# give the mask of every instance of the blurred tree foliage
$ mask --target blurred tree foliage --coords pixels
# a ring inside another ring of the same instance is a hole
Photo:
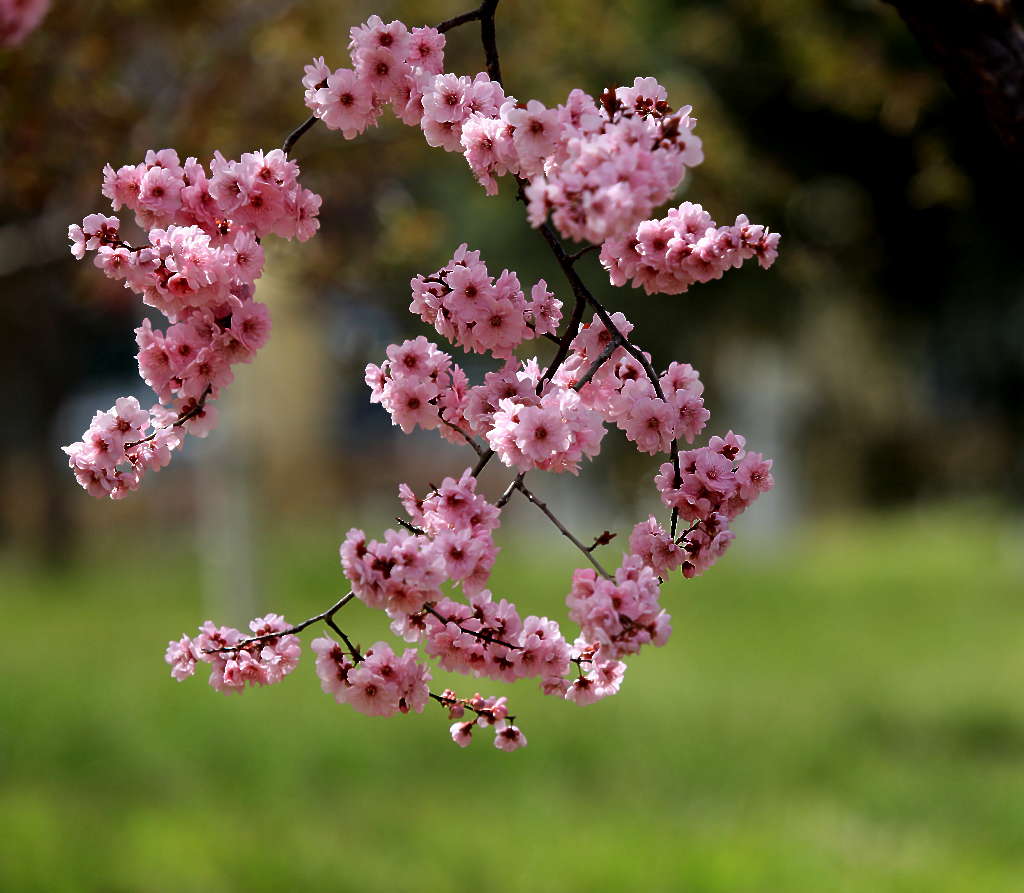
[[[886,503],[917,497],[1011,491],[1021,497],[1024,289],[1019,232],[1012,216],[1022,191],[985,127],[952,98],[892,9],[874,0],[613,0],[600,4],[555,0],[545,4],[506,2],[499,11],[499,38],[509,92],[555,105],[575,85],[591,92],[650,73],[668,86],[672,102],[693,104],[708,158],[681,191],[723,220],[741,211],[784,232],[781,261],[770,274],[749,268],[675,298],[611,291],[593,257],[584,265],[587,279],[640,326],[643,342],[659,357],[678,356],[705,370],[716,429],[743,422],[742,401],[785,416],[786,471],[814,507]],[[347,28],[372,13],[428,24],[462,11],[449,3],[209,1],[200,5],[129,0],[65,0],[21,48],[0,55],[0,358],[0,395],[7,412],[0,446],[5,492],[31,492],[5,519],[33,525],[53,548],[69,528],[67,507],[84,499],[61,467],[57,446],[86,426],[88,410],[77,408],[70,422],[58,413],[78,393],[115,383],[135,390],[130,332],[142,313],[128,294],[70,259],[64,247],[67,224],[104,207],[98,190],[101,166],[134,162],[150,147],[172,146],[206,160],[217,147],[227,155],[277,144],[305,115],[298,81],[307,60],[322,53],[332,67],[347,64]],[[321,235],[305,246],[272,246],[265,300],[306,332],[275,360],[316,369],[321,391],[294,423],[309,428],[277,443],[317,443],[321,466],[344,480],[374,483],[373,462],[396,448],[385,422],[363,405],[359,371],[390,337],[421,331],[404,313],[409,276],[438,266],[462,240],[482,249],[492,268],[515,267],[526,281],[545,276],[560,294],[564,288],[537,235],[529,231],[507,185],[497,199],[484,198],[459,157],[425,149],[421,135],[387,117],[383,126],[352,143],[316,127],[296,148],[307,185],[324,195]],[[483,65],[473,26],[450,33],[447,70],[476,72]],[[286,489],[324,490],[311,475]],[[781,385],[765,386],[767,368],[778,368]]]

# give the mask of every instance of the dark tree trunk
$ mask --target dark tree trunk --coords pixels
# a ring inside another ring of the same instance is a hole
[[[1024,30],[1015,12],[1013,0],[884,0],[896,8],[923,49],[939,67],[953,90],[987,120],[1018,165],[1024,165]]]

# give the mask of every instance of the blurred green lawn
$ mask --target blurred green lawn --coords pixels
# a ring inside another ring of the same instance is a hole
[[[480,891],[1024,891],[1024,565],[1019,542],[999,524],[949,515],[927,520],[902,516],[820,526],[773,554],[743,542],[703,580],[674,584],[664,599],[675,619],[673,640],[633,660],[620,696],[584,709],[543,698],[528,681],[507,691],[531,745],[511,756],[494,750],[486,734],[465,752],[451,744],[441,710],[386,720],[363,717],[321,694],[309,658],[283,685],[225,699],[198,679],[172,683],[161,660],[164,644],[201,620],[194,561],[168,553],[151,563],[144,549],[112,548],[59,574],[42,575],[11,559],[2,562],[6,640],[0,703],[0,890],[7,891]],[[322,530],[278,537],[264,557],[276,596],[267,606],[297,620],[325,606],[341,589],[333,545],[344,531]],[[494,589],[558,616],[573,555],[554,543],[549,552],[521,549],[499,561]],[[365,644],[384,631],[379,617],[356,603],[345,610],[344,623]],[[484,693],[508,690],[482,680]]]

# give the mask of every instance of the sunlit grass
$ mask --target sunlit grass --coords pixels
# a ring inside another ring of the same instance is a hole
[[[322,695],[308,660],[283,685],[229,699],[216,694],[199,679],[173,684],[161,659],[164,643],[203,619],[191,562],[151,564],[144,549],[119,559],[78,563],[61,574],[37,574],[11,560],[4,563],[5,672],[0,694],[0,889],[15,891],[349,890],[730,891],[1019,891],[1024,867],[1024,580],[1016,543],[998,526],[949,518],[893,518],[824,526],[773,553],[743,542],[704,579],[674,586],[665,596],[676,629],[669,645],[633,660],[621,695],[588,709],[551,701],[523,682],[508,691],[531,745],[511,756],[494,751],[486,734],[464,752],[451,744],[441,710],[387,721],[363,717]],[[337,530],[282,534],[263,558],[273,602],[295,620],[324,607],[343,584],[332,556]],[[557,544],[510,550],[499,563],[493,588],[558,617],[572,555]],[[344,623],[364,644],[387,634],[381,617],[353,604]],[[507,690],[481,680],[484,693]]]

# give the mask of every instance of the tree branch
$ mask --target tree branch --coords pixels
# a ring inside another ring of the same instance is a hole
[[[435,26],[436,30],[441,33],[445,33],[454,28],[470,22],[479,20],[481,16],[481,9],[477,8],[468,12],[453,17],[442,22]]]
[[[481,25],[481,40],[484,48],[487,72],[491,80],[500,83],[502,78],[499,56],[496,40],[495,13],[499,0],[484,0],[479,10]]]
[[[481,446],[477,443],[476,439],[458,425],[447,420],[439,412],[438,417],[443,424],[452,429],[462,436],[466,442],[474,451],[482,461],[489,450]]]
[[[422,609],[444,624],[452,623],[462,632],[478,639],[488,644],[498,645],[513,650],[522,650],[522,647],[502,640],[492,636],[482,631],[476,631],[466,628],[457,619],[445,617],[437,610],[433,603],[427,602]]]
[[[1024,164],[1024,30],[1014,11],[1013,0],[884,0],[896,9],[924,51],[938,67],[955,93],[974,106],[989,123],[1017,164]]]
[[[316,124],[319,119],[314,115],[308,118],[288,135],[282,146],[282,150],[286,155],[290,154],[291,150],[301,137]]]
[[[124,444],[124,450],[131,449],[139,445],[153,440],[161,430],[167,427],[180,427],[188,421],[197,416],[203,411],[206,401],[212,391],[212,385],[208,385],[204,390],[197,402],[192,408],[178,416],[178,418],[169,426],[162,426],[146,437]]]
[[[492,80],[501,81],[500,63],[496,44],[495,25],[494,20],[496,8],[499,0],[485,0],[480,7],[441,22],[435,27],[438,32],[444,33],[464,24],[479,20],[481,24],[481,37],[484,48],[488,73]],[[310,116],[287,136],[282,146],[284,153],[289,154],[299,139],[315,125],[319,119],[315,116]]]
[[[573,390],[578,392],[593,379],[593,377],[621,344],[619,337],[616,334],[602,352],[595,360],[580,379],[573,386]]]
[[[606,328],[621,345],[628,352],[642,365],[658,397],[665,400],[657,373],[642,350],[634,344],[619,330],[605,308],[593,295],[575,270],[573,256],[566,252],[561,241],[549,223],[545,221],[538,229],[547,242],[569,283],[576,299],[578,309],[580,301],[590,304]],[[674,485],[677,489],[681,484],[678,442],[674,438],[669,449],[674,471]],[[670,526],[674,537],[678,522],[678,509],[672,509]],[[517,196],[525,204],[525,181],[517,177],[519,186]],[[554,362],[551,368],[556,368]]]
[[[554,515],[545,503],[538,498],[523,483],[524,475],[520,474],[510,485],[510,490],[517,489],[533,504],[542,511],[563,535],[567,538],[586,556],[588,560],[605,579],[613,578],[593,556],[592,551],[588,548],[566,528],[564,524]]]
[[[338,631],[333,622],[333,615],[350,602],[355,596],[354,592],[350,591],[328,609],[302,622],[283,631],[257,636],[249,637],[233,645],[214,649],[206,649],[205,653],[234,652],[245,649],[254,644],[288,635],[295,634],[303,630],[317,622],[324,621],[334,629]]]

